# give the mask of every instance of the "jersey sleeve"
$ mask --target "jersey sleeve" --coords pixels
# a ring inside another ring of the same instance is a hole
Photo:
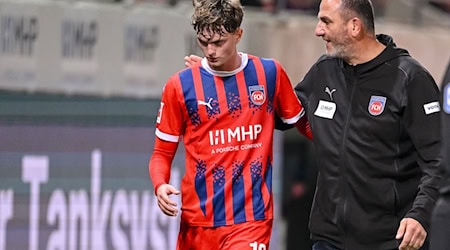
[[[289,124],[295,124],[304,114],[304,110],[293,89],[293,87],[283,67],[277,62],[276,65],[278,74],[277,79],[277,87],[275,93],[275,107],[277,114],[284,123]]]
[[[152,180],[155,194],[159,187],[163,184],[169,183],[170,177],[170,170],[172,161],[175,155],[177,149],[178,143],[164,141],[158,138],[155,138],[155,144],[153,152],[149,161],[149,167],[148,165],[150,175],[150,179]]]
[[[183,100],[180,91],[181,91],[179,86],[180,84],[179,79],[176,74],[169,79],[164,87],[163,91],[159,110],[156,122],[156,129],[155,133],[157,137],[165,141],[174,142],[178,142],[180,138],[184,131],[183,118],[182,106],[180,102]]]

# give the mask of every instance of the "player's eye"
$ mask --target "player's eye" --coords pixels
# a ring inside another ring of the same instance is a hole
[[[198,43],[199,42],[201,46],[207,46],[208,44],[208,42],[198,39]]]
[[[215,42],[213,43],[217,46],[221,46],[226,42],[222,40],[218,40],[220,41]]]

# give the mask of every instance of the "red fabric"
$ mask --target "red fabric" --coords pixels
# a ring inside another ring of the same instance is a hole
[[[155,145],[153,153],[149,162],[149,169],[150,177],[152,181],[155,193],[159,187],[163,184],[169,183],[170,175],[171,164],[173,159],[176,152],[177,147],[178,143],[170,142],[162,140],[156,137],[155,141]]]
[[[242,223],[237,224],[224,227],[206,227],[190,226],[185,223],[181,223],[177,244],[177,250],[185,250],[189,249],[204,250],[218,249],[225,250],[246,249],[250,250],[255,249],[269,249],[269,244],[271,236],[273,220],[269,219],[267,220],[261,220]]]
[[[156,126],[156,136],[162,140],[175,142],[182,141],[185,149],[185,170],[181,187],[182,208],[181,221],[197,226],[222,226],[260,219],[269,219],[273,217],[272,171],[273,165],[273,132],[275,123],[274,112],[287,124],[295,124],[304,112],[285,71],[277,61],[248,56],[248,65],[232,76],[222,76],[199,64],[183,70],[172,76],[165,85],[162,95],[160,108]]]
[[[308,138],[308,139],[313,140],[313,135],[310,126],[308,119],[307,121],[306,113],[295,125],[296,129],[302,134]]]

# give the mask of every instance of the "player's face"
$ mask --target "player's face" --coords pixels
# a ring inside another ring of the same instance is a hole
[[[238,29],[238,30],[232,33],[225,32],[223,35],[217,33],[207,32],[206,31],[198,34],[197,37],[198,43],[201,49],[204,56],[206,57],[210,67],[215,70],[222,71],[231,71],[239,67],[241,62],[237,50],[237,45],[242,35],[242,29]]]
[[[349,21],[345,21],[342,17],[340,8],[341,0],[322,0],[319,11],[318,16],[319,20],[316,26],[315,35],[321,37],[326,43],[326,50],[327,54],[345,59],[351,57],[351,50],[352,40],[349,33]]]

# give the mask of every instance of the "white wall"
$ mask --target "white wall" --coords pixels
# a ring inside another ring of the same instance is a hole
[[[132,7],[127,8],[120,5],[85,3],[70,3],[45,0],[37,1],[25,0],[21,1],[7,0],[0,0],[0,89],[52,92],[56,93],[110,96],[152,97],[159,98],[162,87],[168,77],[184,67],[183,56],[192,53],[197,53],[195,37],[190,24],[190,6],[181,4],[175,8],[165,8],[160,6]],[[244,22],[244,38],[239,46],[241,50],[261,56],[276,58],[285,66],[294,84],[299,81],[309,68],[324,51],[324,45],[321,39],[314,36],[316,17],[283,13],[276,15],[248,10]],[[377,31],[392,35],[398,46],[405,48],[429,70],[437,82],[441,82],[447,63],[450,59],[450,30],[430,27],[417,28],[405,25],[384,22],[377,24]]]

